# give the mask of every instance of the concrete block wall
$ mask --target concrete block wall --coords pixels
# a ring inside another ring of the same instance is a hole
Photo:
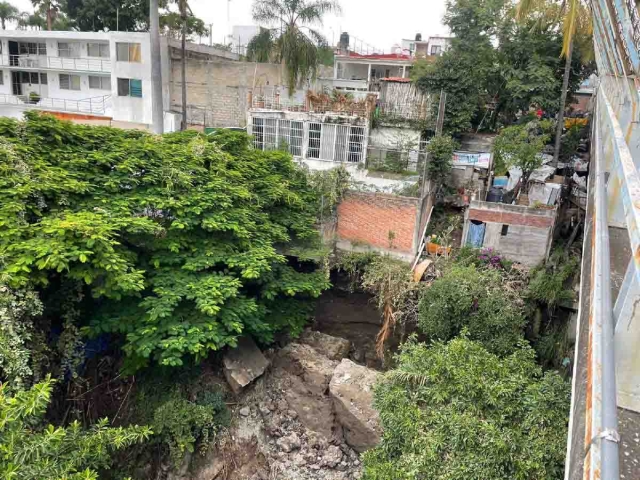
[[[473,200],[465,215],[465,224],[463,234],[463,244],[466,244],[468,228],[470,221],[482,222],[486,225],[483,243],[483,248],[492,248],[510,260],[519,262],[532,267],[548,258],[552,242],[557,209],[540,209],[522,206],[480,201]]]
[[[218,60],[205,61],[200,59],[187,58],[187,105],[202,107],[207,110],[208,122],[214,123],[214,126],[242,127],[246,126],[247,99],[248,92],[253,86],[280,85],[283,79],[281,65]],[[171,105],[173,109],[179,111],[182,104],[181,93],[181,62],[179,58],[172,58],[170,68],[170,91]],[[194,117],[199,115],[194,109]]]
[[[362,247],[379,251],[387,252],[406,259],[412,259],[414,250],[414,234],[419,199],[385,194],[362,192],[348,192],[338,207],[337,213],[338,221],[336,235],[339,248]]]

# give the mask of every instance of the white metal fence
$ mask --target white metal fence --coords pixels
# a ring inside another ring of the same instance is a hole
[[[0,66],[17,67],[27,69],[33,68],[38,69],[73,70],[78,71],[99,72],[103,72],[107,73],[111,71],[111,62],[109,59],[93,58],[72,58],[52,56],[36,55],[11,55],[5,54],[0,56]]]
[[[249,132],[253,137],[253,147],[262,150],[274,150],[279,149],[286,150],[294,156],[307,159],[347,163],[359,163],[365,160],[365,146],[367,127],[363,126],[336,124],[306,121],[298,121],[274,118],[254,117],[251,120]]]
[[[37,109],[59,111],[104,115],[110,106],[111,95],[100,96],[77,100],[43,97],[37,99],[28,95],[18,95],[0,94],[0,105],[12,105]]]

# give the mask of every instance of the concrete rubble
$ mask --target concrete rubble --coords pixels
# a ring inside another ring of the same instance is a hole
[[[348,359],[343,359],[334,372],[330,384],[330,394],[334,402],[335,412],[337,421],[342,427],[344,437],[346,442],[358,452],[362,452],[377,445],[380,441],[381,431],[378,412],[373,408],[373,389],[378,373],[372,370],[357,364]]]
[[[228,349],[223,358],[224,375],[234,393],[238,393],[245,387],[257,378],[262,375],[270,363],[265,357],[252,339],[248,337],[244,337],[240,339],[236,348]]]
[[[217,442],[216,447],[193,461],[188,475],[183,476],[181,480],[316,480],[355,480],[361,478],[360,452],[376,445],[380,438],[380,428],[377,422],[378,416],[372,406],[372,387],[378,373],[344,358],[349,354],[349,341],[316,332],[305,332],[297,343],[291,343],[271,355],[272,368],[239,393],[231,427]],[[237,377],[231,377],[238,383]]]

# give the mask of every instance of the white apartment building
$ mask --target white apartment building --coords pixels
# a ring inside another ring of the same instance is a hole
[[[111,32],[23,31],[0,31],[0,115],[20,118],[24,110],[30,108],[62,112],[108,119],[147,127],[152,121],[151,74],[150,38],[148,33]],[[163,70],[168,70],[167,59],[163,58]]]
[[[0,116],[21,118],[26,108],[55,112],[59,117],[91,123],[98,123],[130,128],[150,128],[153,116],[151,68],[150,35],[146,32],[81,32],[59,31],[0,31]],[[171,90],[175,85],[171,73],[171,64],[176,61],[176,53],[181,43],[162,37],[161,42],[161,60],[164,131],[174,131],[179,127],[180,115],[171,111]],[[208,46],[187,43],[188,58],[237,60],[237,55]]]

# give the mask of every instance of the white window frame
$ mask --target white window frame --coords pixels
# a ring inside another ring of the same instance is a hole
[[[109,58],[110,54],[109,43],[87,42],[87,56],[93,58]],[[92,55],[90,49],[97,46],[98,50],[98,55]]]
[[[141,43],[131,42],[116,42],[116,61],[134,63],[142,63],[142,56]],[[139,52],[139,60],[131,60],[131,51],[132,47],[137,48]],[[126,58],[120,58],[125,56],[120,54],[120,46],[126,46],[127,53]]]
[[[89,89],[102,90],[106,90],[111,91],[111,77],[103,75],[88,75]],[[95,81],[97,78],[98,86],[92,86],[92,79]]]
[[[59,87],[61,90],[80,91],[81,89],[81,79],[80,75],[69,74],[65,74],[59,73]],[[77,77],[77,88],[74,88],[74,84],[73,79]],[[64,77],[68,77],[66,81],[62,82]],[[62,86],[65,82],[67,86]]]
[[[63,58],[80,58],[80,44],[77,42],[72,42],[67,41],[63,42],[57,42],[58,53],[58,57]]]

